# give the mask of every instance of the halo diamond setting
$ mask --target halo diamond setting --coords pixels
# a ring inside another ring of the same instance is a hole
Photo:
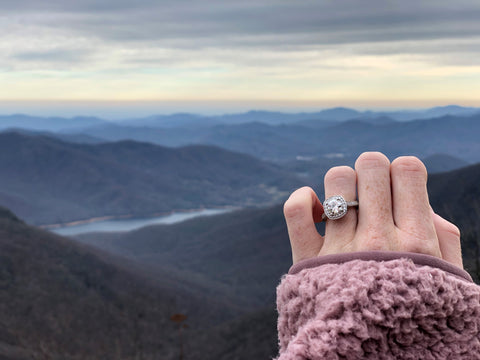
[[[348,206],[346,201],[341,195],[337,195],[328,198],[324,201],[323,205],[325,214],[329,219],[334,220],[342,218],[347,212]]]

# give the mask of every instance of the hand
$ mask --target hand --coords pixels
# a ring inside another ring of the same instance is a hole
[[[312,189],[307,187],[296,190],[285,203],[284,209],[292,250],[293,264],[305,259],[323,255],[348,252],[376,250],[413,252],[436,256],[463,269],[460,242],[460,233],[457,227],[433,212],[429,203],[426,185],[428,172],[422,162],[414,157],[399,157],[391,163],[384,154],[374,152],[360,154],[355,164],[355,169],[345,166],[331,168],[325,176],[324,182],[326,198],[335,195],[342,195],[346,201],[355,200],[358,191],[359,211],[351,207],[343,218],[336,220],[327,220],[326,225],[325,236],[321,236],[317,231],[314,222],[320,222],[323,211],[322,204]]]

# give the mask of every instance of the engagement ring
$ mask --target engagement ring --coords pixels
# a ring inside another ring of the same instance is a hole
[[[326,199],[323,204],[324,212],[322,216],[322,221],[326,221],[328,217],[328,219],[334,220],[342,218],[347,212],[349,206],[354,207],[358,207],[358,201],[351,201],[347,202],[341,195],[336,195]]]

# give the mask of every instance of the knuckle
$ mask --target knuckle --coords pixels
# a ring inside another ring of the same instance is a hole
[[[409,240],[402,243],[400,251],[403,251],[417,253],[430,255],[435,256],[440,256],[440,251],[437,239],[427,238],[418,239],[414,238]]]
[[[300,215],[304,213],[304,205],[299,202],[295,202],[288,200],[287,201],[284,205],[284,209],[283,210],[285,218],[289,219],[298,217]]]
[[[384,227],[374,226],[370,225],[366,230],[359,243],[359,250],[366,251],[395,250],[396,238],[393,233],[393,229],[391,229]]]
[[[390,250],[389,246],[389,242],[385,241],[384,237],[372,236],[372,235],[365,238],[361,245],[361,250],[364,251],[381,251]]]
[[[459,228],[455,225],[451,223],[449,223],[447,230],[449,232],[458,238],[462,237],[461,236],[461,233]]]

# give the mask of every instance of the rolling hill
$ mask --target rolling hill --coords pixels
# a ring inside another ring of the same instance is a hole
[[[36,225],[58,223],[109,215],[132,215],[140,217],[175,210],[238,205],[245,206],[275,202],[284,196],[298,183],[296,178],[278,166],[261,161],[246,155],[238,154],[215,147],[198,145],[175,149],[167,148],[151,144],[132,141],[96,144],[74,144],[43,136],[32,136],[10,132],[0,133],[0,204],[11,209],[28,222]]]
[[[440,173],[451,171],[457,169],[468,166],[468,163],[456,157],[444,154],[435,154],[427,157],[422,160],[425,165],[427,169],[429,174]]]
[[[177,272],[157,267],[153,272],[147,267],[138,266],[125,258],[117,257],[26,224],[6,208],[0,207],[0,325],[0,358],[11,360],[54,359],[77,360],[104,359],[108,360],[159,359],[171,360],[178,359],[179,350],[178,325],[171,321],[172,314],[185,314],[188,328],[184,330],[185,350],[189,359],[229,359],[232,353],[238,358],[262,359],[276,353],[275,314],[272,308],[249,313],[247,308],[238,307],[218,289],[208,288],[191,277],[185,278]],[[245,344],[258,345],[255,349],[243,348]]]
[[[433,175],[429,177],[429,182],[428,187],[431,200],[431,204],[434,209],[446,217],[451,219],[467,232],[473,227],[480,228],[479,218],[480,214],[480,164],[475,164],[463,168],[448,172]]]
[[[252,310],[271,305],[275,296],[275,286],[282,274],[288,271],[291,257],[286,227],[282,214],[282,205],[270,208],[262,209],[248,209],[211,217],[197,218],[173,225],[153,225],[129,232],[115,233],[100,233],[80,234],[73,237],[78,241],[100,248],[108,252],[128,258],[136,262],[153,268],[157,267],[174,269],[181,272],[187,278],[191,277],[205,282],[210,281],[220,288],[230,289],[238,306]]]
[[[168,318],[177,311],[175,300],[164,291],[149,284],[146,280],[104,260],[107,255],[100,255],[92,250],[55,235],[27,225],[6,209],[0,207],[0,324],[0,359],[30,359],[131,359],[141,356],[145,359],[153,359],[160,351],[173,358],[174,350],[170,344],[175,340],[175,326]]]

